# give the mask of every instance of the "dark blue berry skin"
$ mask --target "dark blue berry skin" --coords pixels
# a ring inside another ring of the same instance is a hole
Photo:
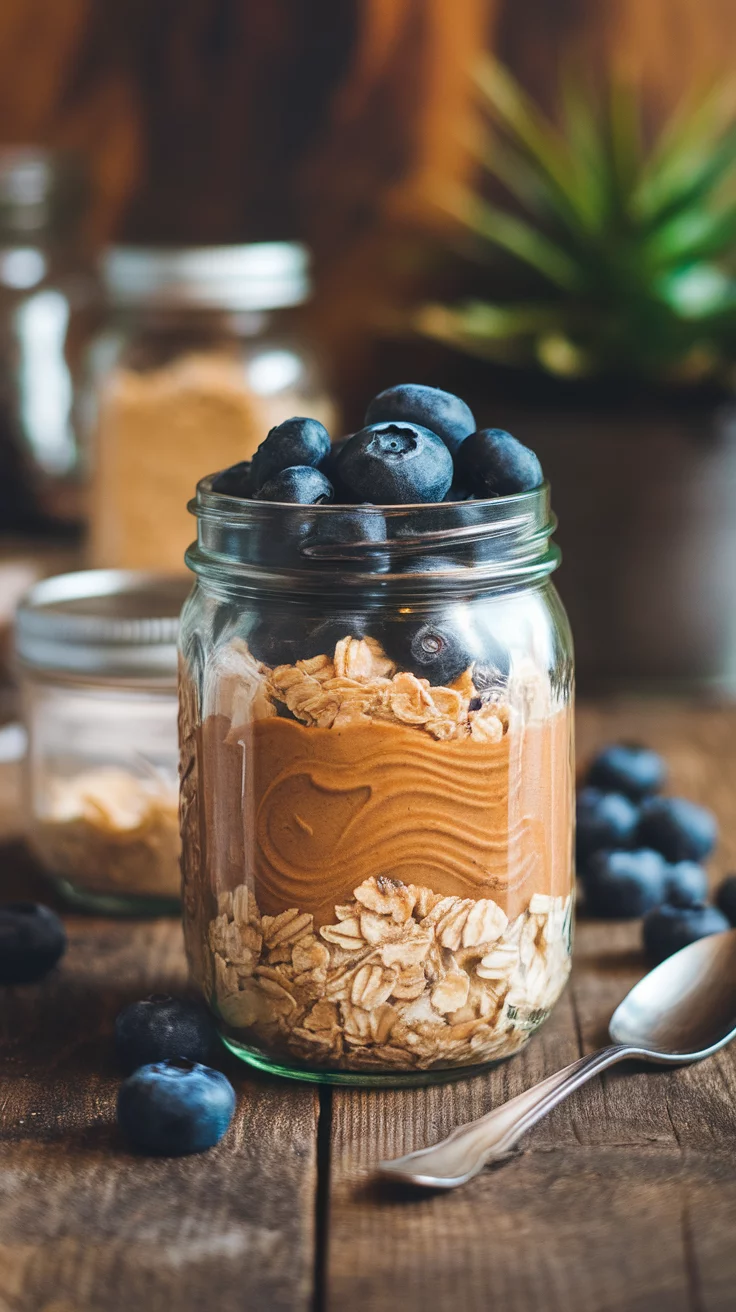
[[[464,634],[458,633],[450,621],[440,620],[434,621],[411,621],[393,625],[385,631],[385,645],[389,655],[401,668],[429,681],[432,685],[447,685],[465,671],[473,662],[475,650],[471,649]]]
[[[326,459],[330,451],[330,437],[323,425],[313,418],[294,417],[271,429],[266,438],[260,445],[253,459],[253,471],[254,491],[258,492],[264,484],[288,468],[298,466],[317,466]]]
[[[732,925],[736,927],[736,874],[731,874],[724,879],[717,890],[715,900],[718,907]]]
[[[666,781],[667,773],[665,763],[657,753],[645,747],[626,744],[613,744],[603,749],[594,759],[588,771],[587,782],[601,790],[622,793],[635,801],[641,801],[644,797],[660,791]]]
[[[458,450],[456,461],[459,477],[477,497],[485,498],[510,495],[531,490],[543,483],[543,472],[536,454],[504,430],[496,429],[483,429],[468,436]]]
[[[476,423],[472,411],[462,399],[451,393],[432,387],[415,384],[401,384],[385,390],[372,399],[366,411],[365,422],[366,426],[395,421],[405,421],[421,425],[441,438],[453,456],[464,439],[476,429]]]
[[[248,635],[247,642],[252,655],[258,660],[271,667],[283,664],[293,664],[302,655],[298,650],[300,633],[298,624],[284,618],[267,615],[258,621]]]
[[[242,461],[222,471],[212,479],[212,491],[219,494],[246,499],[252,496],[254,489],[252,469],[252,463],[248,461]]]
[[[309,528],[302,548],[306,555],[310,554],[309,548],[313,545],[329,546],[352,545],[359,543],[384,543],[386,538],[386,523],[383,515],[378,509],[372,508],[370,510],[358,507],[335,508],[328,514],[315,516]]]
[[[227,1131],[235,1109],[235,1093],[230,1083],[222,1073],[198,1064],[182,1061],[151,1064],[141,1067],[123,1082],[118,1094],[117,1117],[122,1133],[133,1148],[150,1155],[179,1156],[205,1151],[218,1143]]]
[[[585,787],[578,793],[576,823],[576,850],[578,864],[581,868],[592,854],[603,849],[616,848],[620,849],[632,846],[638,820],[638,810],[628,798],[616,793],[604,793],[592,787]]]
[[[334,500],[334,488],[327,478],[318,470],[310,466],[293,466],[280,471],[262,485],[254,495],[254,499],[260,501],[309,505],[327,503]]]
[[[709,886],[707,874],[701,865],[691,861],[683,861],[666,867],[665,885],[666,900],[673,905],[680,907],[692,906],[703,902],[707,899]]]
[[[358,638],[366,637],[368,631],[369,617],[363,614],[353,614],[320,621],[304,635],[300,645],[300,656],[306,660],[318,655],[328,655],[332,658],[337,643],[347,636]]]
[[[679,798],[653,798],[645,801],[641,808],[637,837],[639,844],[657,849],[671,863],[682,861],[700,861],[709,856],[715,846],[718,835],[717,822],[712,812],[685,799]]]
[[[451,486],[453,475],[453,461],[447,446],[435,433],[417,424],[396,422],[376,424],[360,430],[344,446],[337,459],[337,471],[341,485],[356,502],[369,501],[377,505],[391,505],[441,502]]]
[[[647,955],[655,962],[660,962],[690,944],[700,939],[730,929],[729,922],[719,909],[702,904],[685,907],[664,904],[649,911],[643,921],[643,940]]]
[[[209,1015],[202,1004],[194,1001],[155,995],[130,1005],[120,1012],[115,1023],[115,1050],[121,1067],[129,1072],[148,1064],[181,1058],[194,1062],[206,1063],[215,1049],[215,1028]]]
[[[18,902],[0,905],[0,985],[12,985],[32,983],[40,979],[52,970],[64,953],[67,943],[65,930],[58,916],[48,908],[39,904]]]
[[[599,851],[589,859],[583,879],[586,896],[586,906],[593,915],[608,919],[627,919],[640,917],[664,900],[666,867],[659,853],[646,849],[633,851]]]

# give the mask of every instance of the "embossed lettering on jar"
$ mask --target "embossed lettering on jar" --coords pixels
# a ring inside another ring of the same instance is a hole
[[[508,1056],[523,1045],[553,1007],[569,974],[573,901],[572,653],[567,621],[549,576],[557,564],[548,487],[495,501],[392,508],[271,505],[214,494],[207,478],[197,492],[198,541],[187,557],[199,580],[181,619],[180,708],[185,933],[191,970],[233,1051],[254,1065],[292,1076],[349,1082],[424,1082]],[[359,515],[363,533],[334,533],[336,516]]]

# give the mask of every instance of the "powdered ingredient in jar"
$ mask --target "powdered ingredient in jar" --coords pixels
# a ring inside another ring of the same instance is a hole
[[[225,353],[199,352],[181,356],[164,366],[142,372],[117,367],[106,381],[100,401],[93,486],[91,547],[94,566],[184,571],[184,553],[195,533],[186,507],[204,467],[217,470],[251,457],[270,428],[295,414],[310,413],[330,428],[334,422],[334,410],[327,396],[315,398],[296,388],[269,395],[259,395],[247,384],[247,365]]]

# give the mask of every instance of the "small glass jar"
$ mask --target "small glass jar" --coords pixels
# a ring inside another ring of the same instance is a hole
[[[27,829],[30,846],[68,901],[101,912],[158,914],[177,910],[180,892],[177,766],[177,641],[179,614],[189,586],[183,578],[112,571],[91,571],[45,579],[29,592],[18,610],[16,634],[28,744],[26,764]]]
[[[96,279],[81,239],[89,186],[83,164],[75,155],[35,148],[0,149],[0,529],[37,531],[47,526],[79,526],[83,517],[82,490],[83,457],[77,428],[77,390],[84,351],[91,333],[98,300]]]
[[[573,657],[567,620],[549,576],[558,563],[547,485],[527,494],[488,501],[391,508],[275,505],[217,495],[206,478],[197,490],[198,541],[186,557],[198,583],[182,613],[180,684],[184,926],[191,971],[233,1052],[259,1068],[294,1077],[348,1083],[422,1083],[502,1058],[518,1050],[546,1017],[569,976],[573,899]]]
[[[102,273],[111,309],[111,322],[92,348],[86,423],[92,431],[93,475],[91,513],[91,564],[108,567],[184,570],[184,553],[191,535],[185,504],[204,467],[220,469],[250,457],[271,427],[296,414],[316,415],[330,429],[336,414],[296,310],[311,292],[306,248],[291,243],[262,243],[253,245],[182,249],[112,248],[103,259]]]

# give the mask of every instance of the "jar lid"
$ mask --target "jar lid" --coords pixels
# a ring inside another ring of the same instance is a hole
[[[16,653],[24,666],[51,674],[55,673],[107,680],[122,679],[171,683],[176,679],[179,614],[192,585],[182,576],[118,570],[92,570],[56,576],[39,582],[22,598],[16,616]]]
[[[102,256],[102,278],[113,304],[120,307],[181,307],[218,308],[235,311],[255,311],[297,305],[306,300],[310,292],[309,253],[303,245],[297,243],[270,242],[244,245],[169,248],[113,246]]]

